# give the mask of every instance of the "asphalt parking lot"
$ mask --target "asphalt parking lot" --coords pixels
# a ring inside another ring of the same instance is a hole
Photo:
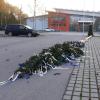
[[[78,41],[84,38],[85,36],[84,34],[80,33],[71,33],[63,32],[57,33],[59,32],[54,32],[50,33],[50,32],[48,33],[40,33],[40,36],[36,37],[24,37],[20,36],[14,37],[9,37],[2,35],[0,37],[0,81],[2,81],[8,79],[9,77],[14,71],[18,66],[18,64],[23,62],[25,61],[31,56],[39,53],[42,49],[47,48],[57,43],[61,43],[65,41]],[[47,75],[42,78],[38,77],[39,78],[35,78],[38,76],[31,76],[34,78],[32,78],[28,81],[24,80],[14,82],[16,83],[10,84],[7,88],[7,86],[0,88],[0,100],[61,100],[61,97],[63,93],[65,86],[67,80],[70,72],[70,68],[69,71],[63,70],[57,70],[49,72]],[[57,72],[61,73],[61,75],[56,77],[52,74],[56,73]],[[0,32],[0,34],[5,34],[2,32]],[[48,86],[49,82],[51,84]],[[34,97],[36,99],[31,99]],[[29,91],[31,92],[26,92]]]
[[[82,39],[84,36],[80,34],[76,33],[76,36],[75,34],[74,36],[75,33],[70,35],[68,34],[70,33],[65,33],[61,32],[63,33],[41,33],[41,35],[37,37],[30,37],[32,38],[24,37],[19,37],[21,36],[15,37],[2,37],[1,35],[0,40],[0,68],[1,66],[0,73],[0,78],[1,80],[5,79],[10,75],[6,73],[5,72],[6,67],[8,71],[8,73],[12,73],[18,66],[18,64],[23,62],[29,58],[29,57],[38,53],[42,50],[42,49],[47,48],[57,43],[62,43],[62,42],[71,40],[74,41],[74,40],[76,41]],[[3,75],[4,73],[8,75]]]

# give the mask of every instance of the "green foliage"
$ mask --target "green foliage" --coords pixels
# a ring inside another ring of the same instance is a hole
[[[12,5],[8,3],[3,0],[0,0],[0,25],[13,24],[19,23],[20,21],[20,17],[23,23],[24,18],[28,16],[22,12],[21,9],[17,8],[18,7],[12,6]]]
[[[79,56],[84,55],[83,51],[79,48],[77,47],[76,46],[73,50],[74,56],[77,57],[81,57]]]
[[[62,49],[65,55],[67,56],[71,56],[72,51],[71,47],[72,48],[70,44],[71,43],[65,42],[62,44]]]
[[[57,44],[55,45],[54,46],[50,48],[50,52],[58,62],[60,65],[62,63],[64,59],[63,60],[62,53],[63,55],[62,46],[61,44]]]
[[[77,57],[79,57],[84,54],[83,52],[79,47],[79,46],[78,44],[78,48],[76,44],[77,43],[79,42],[64,42],[63,44],[57,44],[47,49],[43,49],[41,53],[38,54],[40,55],[36,55],[29,58],[30,59],[23,63],[23,66],[20,66],[15,72],[15,73],[20,72],[21,72],[20,78],[23,78],[25,74],[27,74],[31,75],[35,72],[38,72],[40,70],[44,72],[47,70],[51,70],[49,69],[56,67],[54,66],[60,65],[69,61],[66,60],[66,57],[71,57],[71,55],[74,55],[75,59]],[[81,45],[80,46],[81,48]],[[80,42],[79,45],[80,43],[81,44]]]

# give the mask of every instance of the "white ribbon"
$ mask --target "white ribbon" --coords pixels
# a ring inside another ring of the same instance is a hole
[[[7,84],[7,83],[16,81],[20,73],[19,71],[18,73],[11,75],[8,79],[8,80],[0,82],[0,86]]]

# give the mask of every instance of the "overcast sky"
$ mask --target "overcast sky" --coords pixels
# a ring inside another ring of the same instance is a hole
[[[80,10],[84,10],[88,11],[86,10],[91,11],[100,11],[100,0],[36,0],[37,2],[37,10],[38,8],[37,13],[41,13],[41,11],[43,15],[45,9],[47,10],[51,10],[53,8],[61,8],[65,9]],[[33,12],[34,0],[7,0],[5,1],[10,1],[8,2],[14,5],[18,5],[16,6],[21,7],[22,4],[22,10],[30,16],[34,15],[33,14]]]

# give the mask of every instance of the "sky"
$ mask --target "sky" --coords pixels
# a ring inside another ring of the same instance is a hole
[[[49,10],[53,10],[53,8],[57,8],[68,9],[75,10],[94,11],[98,11],[96,12],[100,11],[100,0],[36,0],[37,2],[37,7],[36,5],[37,10],[36,11],[37,14],[45,14],[47,10],[48,11]],[[33,16],[34,14],[34,0],[5,0],[8,2],[13,5],[18,6],[16,7],[22,8],[22,12],[23,11],[29,15],[29,16]]]

